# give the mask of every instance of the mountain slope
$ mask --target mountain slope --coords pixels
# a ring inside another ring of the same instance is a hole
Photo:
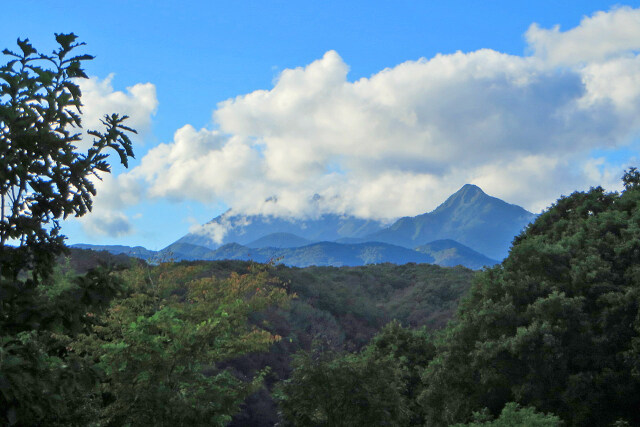
[[[185,243],[180,243],[176,242],[159,251],[154,259],[156,261],[185,260],[199,260],[208,259],[207,257],[211,251],[209,248],[202,246]]]
[[[102,245],[80,244],[72,244],[71,248],[97,251],[106,251],[114,255],[124,254],[132,257],[146,260],[151,258],[157,253],[140,246],[133,247],[121,245]]]
[[[346,237],[362,237],[382,229],[384,225],[378,221],[333,214],[325,214],[316,219],[305,219],[283,218],[255,215],[249,216],[233,214],[231,210],[202,225],[199,230],[190,233],[177,240],[176,243],[186,243],[215,249],[227,243],[237,243],[246,245],[266,236],[276,233],[285,233],[292,234],[312,242],[316,241],[331,241]]]
[[[291,233],[272,233],[255,240],[245,245],[251,248],[271,247],[278,248],[289,248],[305,246],[314,242]]]
[[[233,259],[246,260],[252,260],[258,262],[265,262],[276,259],[287,266],[305,267],[313,265],[320,266],[359,266],[368,264],[383,263],[387,262],[397,264],[404,264],[409,262],[420,263],[434,263],[434,258],[430,255],[401,247],[382,243],[341,244],[333,242],[321,242],[295,248],[251,248],[233,243],[225,245],[209,253],[206,259],[211,260]]]
[[[428,254],[433,256],[435,264],[442,266],[451,266],[462,265],[468,268],[476,270],[486,266],[493,266],[499,261],[491,259],[472,249],[453,240],[447,239],[432,242],[415,248],[416,251]]]
[[[326,214],[314,219],[298,219],[256,215],[252,216],[236,215],[231,210],[215,218],[195,231],[184,236],[160,252],[159,257],[191,260],[200,259],[221,259],[223,253],[228,253],[231,259],[249,259],[245,254],[251,251],[253,260],[266,261],[281,253],[283,249],[289,249],[287,255],[297,260],[290,265],[310,265],[318,261],[322,265],[357,265],[353,254],[346,247],[358,244],[377,242],[403,247],[409,250],[418,247],[426,254],[430,254],[447,265],[454,262],[473,268],[489,265],[506,257],[512,240],[536,216],[520,207],[487,195],[478,186],[467,184],[433,211],[414,217],[401,218],[385,229],[382,222],[335,214]],[[117,247],[93,247],[81,245],[86,248],[106,249],[113,253],[123,253],[148,259],[156,253],[141,248]],[[429,243],[440,240],[454,240],[455,244],[449,242],[447,248],[423,247]],[[404,260],[394,256],[392,260],[380,255],[375,262],[410,262],[412,254]],[[323,246],[315,248],[317,255],[308,247],[314,242],[323,242]],[[330,248],[326,243],[332,241],[339,245],[330,247],[338,253],[332,255],[327,252]],[[221,249],[230,242],[241,246],[227,246],[221,253],[211,254],[213,250]],[[379,248],[374,251],[370,245],[369,250],[377,254],[387,253]]]
[[[98,246],[80,244],[73,247],[105,251],[114,254],[125,254],[137,258],[141,258],[154,263],[167,261],[224,260],[250,260],[262,263],[276,260],[290,266],[302,267],[314,265],[321,266],[356,266],[379,263],[391,263],[399,265],[411,262],[418,263],[431,263],[443,266],[452,266],[461,265],[471,269],[479,269],[486,265],[493,265],[498,262],[488,258],[459,243],[449,240],[441,240],[419,247],[413,250],[398,246],[383,243],[373,242],[354,244],[344,244],[333,242],[320,242],[292,248],[261,247],[253,248],[235,243],[229,243],[215,250],[201,246],[182,243],[175,243],[158,252],[152,251],[139,247],[133,248],[125,246],[110,245]]]
[[[449,239],[454,240],[493,259],[502,260],[507,254],[513,238],[529,223],[537,216],[516,205],[509,204],[499,199],[487,195],[478,186],[467,184],[433,211],[414,217],[401,218],[389,227],[364,237],[364,241],[379,241],[406,247],[416,247],[436,240]]]

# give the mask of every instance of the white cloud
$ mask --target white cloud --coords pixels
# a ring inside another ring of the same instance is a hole
[[[79,219],[85,232],[90,235],[108,236],[117,237],[133,233],[134,229],[128,217],[121,212],[127,207],[138,204],[144,196],[146,191],[139,179],[127,173],[115,176],[110,174],[102,174],[101,179],[93,177],[92,181],[96,188],[97,195],[94,197],[92,211]]]
[[[95,76],[88,79],[78,79],[78,84],[82,92],[82,101],[84,105],[82,109],[82,125],[85,130],[96,129],[101,131],[104,127],[100,121],[107,114],[116,113],[129,116],[126,125],[135,129],[141,138],[151,130],[152,117],[155,113],[158,105],[155,86],[150,83],[139,83],[126,89],[126,93],[122,91],[114,91],[112,83],[115,74],[110,74],[107,78],[101,80]]]
[[[217,198],[239,190],[249,182],[259,180],[261,176],[259,156],[242,138],[224,136],[219,131],[199,130],[187,125],[175,132],[174,141],[170,144],[162,144],[150,150],[142,160],[140,165],[131,172],[132,176],[141,178],[149,184],[149,196],[154,197],[168,197],[175,200],[193,199],[211,202]]]
[[[99,210],[81,219],[83,228],[87,234],[94,236],[103,236],[118,237],[131,234],[133,230],[129,220],[124,214],[110,210]]]
[[[140,83],[128,88],[126,92],[114,91],[111,82],[113,78],[113,74],[102,80],[96,77],[81,79],[77,82],[81,88],[83,105],[82,110],[82,125],[85,130],[95,129],[101,131],[105,130],[100,121],[106,114],[116,113],[130,116],[124,124],[138,131],[138,136],[133,138],[134,142],[140,141],[151,129],[152,117],[156,111],[158,104],[155,87],[152,83]],[[124,208],[138,203],[144,195],[142,184],[134,175],[126,174],[121,174],[116,177],[109,174],[102,174],[102,180],[93,179],[98,194],[94,199],[94,206],[92,212],[80,219],[84,230],[91,235],[99,235],[120,236],[132,233],[134,230],[128,218],[121,212]],[[85,138],[79,148],[84,150],[90,146],[90,138]]]
[[[432,209],[465,183],[477,183],[487,192],[537,212],[563,194],[603,183],[615,187],[625,162],[611,163],[591,158],[593,150],[630,148],[640,133],[640,57],[635,52],[640,46],[640,9],[620,8],[586,17],[578,27],[562,33],[558,28],[547,30],[534,25],[526,32],[533,56],[509,55],[487,49],[408,61],[352,83],[347,78],[348,66],[334,50],[307,66],[283,71],[271,90],[260,90],[219,103],[213,115],[217,130],[197,129],[187,125],[177,131],[172,142],[155,146],[127,176],[146,185],[146,197],[168,197],[176,200],[223,201],[236,211],[287,216],[313,216],[323,212],[349,213],[364,217],[384,218],[419,214]],[[219,240],[221,231],[215,228],[210,235]],[[314,195],[321,196],[322,203],[312,203]],[[275,195],[278,203],[265,201]]]
[[[526,39],[535,55],[542,58],[550,65],[573,65],[577,63],[599,61],[634,51],[640,50],[640,9],[633,9],[629,7],[619,7],[608,12],[600,11],[589,17],[584,17],[578,27],[562,32],[559,26],[549,29],[542,29],[536,23],[532,24],[526,34]]]
[[[251,223],[249,219],[245,217],[230,218],[230,215],[223,215],[219,222],[211,222],[200,225],[201,224],[195,224],[188,230],[192,233],[198,234],[203,236],[207,236],[213,243],[220,244],[223,240],[228,231],[234,227],[241,227],[249,225]]]

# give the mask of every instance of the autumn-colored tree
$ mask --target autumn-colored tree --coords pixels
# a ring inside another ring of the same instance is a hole
[[[271,278],[264,267],[254,266],[247,274],[234,274],[223,280],[207,277],[199,278],[199,267],[179,264],[163,264],[149,271],[143,266],[125,273],[129,296],[115,300],[92,332],[75,345],[75,349],[99,360],[98,367],[104,374],[100,390],[102,397],[100,419],[105,425],[158,426],[225,426],[245,398],[261,385],[262,373],[249,380],[238,378],[230,369],[220,369],[219,364],[250,352],[264,351],[280,337],[271,333],[261,325],[252,323],[249,318],[263,309],[285,305],[290,298],[286,290]]]

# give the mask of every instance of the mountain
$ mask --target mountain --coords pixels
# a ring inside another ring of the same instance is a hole
[[[446,267],[460,265],[473,269],[479,269],[485,266],[490,266],[499,263],[453,240],[438,240],[411,250],[406,248],[388,244],[375,242],[352,244],[344,244],[333,242],[319,242],[292,248],[262,247],[250,247],[231,242],[215,250],[201,246],[182,243],[175,243],[160,251],[156,252],[139,247],[132,247],[116,245],[92,245],[80,244],[71,246],[77,249],[91,249],[95,251],[106,251],[113,255],[122,254],[152,262],[208,260],[251,260],[262,263],[274,260],[290,266],[303,267],[314,265],[319,266],[356,266],[379,263],[405,264],[409,262],[420,263],[431,263]]]
[[[195,245],[215,249],[229,243],[235,243],[256,249],[261,247],[290,248],[301,246],[314,242],[332,241],[344,244],[353,244],[371,242],[380,242],[408,248],[413,248],[438,240],[453,240],[487,257],[489,261],[506,258],[512,239],[537,216],[522,208],[486,194],[476,185],[466,184],[433,211],[418,216],[401,218],[386,228],[382,222],[343,215],[325,214],[316,219],[298,219],[256,215],[247,216],[235,214],[230,210],[205,224],[198,230],[182,237],[174,243]]]
[[[106,251],[114,255],[124,254],[129,256],[146,260],[151,258],[155,256],[156,252],[145,248],[140,246],[133,247],[121,245],[102,245],[80,244],[75,244],[70,246],[73,248],[82,249],[87,249],[95,251]]]
[[[275,260],[289,266],[304,267],[313,265],[318,266],[359,266],[368,264],[383,263],[405,264],[410,262],[417,263],[434,263],[434,257],[428,254],[397,246],[378,242],[354,244],[343,244],[332,242],[319,242],[307,246],[292,248],[250,248],[235,243],[227,244],[209,253],[206,259],[211,260],[233,259],[248,260],[259,262],[265,262]]]
[[[121,253],[155,261],[176,259],[185,260],[252,259],[261,263],[279,257],[285,257],[287,264],[296,266],[317,265],[357,265],[382,262],[402,263],[413,262],[435,262],[441,265],[462,265],[476,269],[486,265],[492,265],[506,257],[512,240],[536,216],[522,208],[487,195],[478,186],[467,184],[431,212],[413,217],[404,217],[385,228],[383,222],[327,213],[315,219],[298,219],[256,215],[248,216],[235,214],[230,210],[203,225],[198,230],[184,236],[158,253],[140,247],[75,245],[82,248],[108,251],[115,254]]]
[[[176,242],[159,251],[152,261],[186,260],[199,260],[208,259],[207,257],[211,251],[209,248],[202,246],[185,243],[180,243]]]
[[[389,227],[363,237],[361,241],[378,241],[411,248],[437,240],[451,239],[493,259],[501,260],[505,258],[514,237],[537,216],[516,205],[509,204],[497,198],[489,196],[475,185],[466,184],[433,211],[414,217],[403,217]]]
[[[273,234],[284,233],[296,236],[311,242],[326,241],[333,241],[345,237],[354,237],[359,238],[383,229],[384,224],[379,221],[358,218],[351,216],[331,214],[322,215],[316,219],[305,219],[279,218],[270,216],[254,215],[247,216],[235,214],[230,210],[201,226],[197,231],[187,234],[174,243],[186,243],[215,249],[227,243],[251,244],[257,240]]]
[[[313,242],[291,233],[271,233],[245,245],[251,248],[271,247],[276,248],[289,248],[305,246],[311,244]]]
[[[430,255],[435,259],[434,263],[441,266],[451,266],[462,265],[468,268],[476,270],[486,266],[492,266],[498,263],[499,261],[491,259],[472,249],[453,240],[447,239],[430,242],[422,246],[416,247],[415,250]]]

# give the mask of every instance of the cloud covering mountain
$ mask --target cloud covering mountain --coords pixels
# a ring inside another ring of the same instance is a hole
[[[446,242],[445,247],[430,247],[424,252],[434,256],[437,251],[456,249],[449,244],[453,241],[459,246],[457,253],[469,261],[466,265],[482,266],[492,264],[506,257],[512,241],[536,216],[519,206],[507,203],[497,198],[488,195],[475,185],[466,184],[431,212],[412,217],[403,217],[390,224],[348,216],[340,216],[333,214],[324,214],[314,219],[281,218],[273,216],[256,215],[246,216],[230,210],[200,226],[193,227],[192,231],[179,239],[166,250],[176,245],[188,245],[203,248],[215,249],[228,244],[238,244],[245,248],[293,248],[320,242],[335,242],[345,244],[380,242],[411,250],[434,241]],[[470,260],[484,254],[486,260]]]
[[[348,79],[349,66],[335,50],[306,66],[282,71],[272,89],[256,91],[220,102],[212,113],[214,129],[197,129],[188,124],[176,131],[173,141],[153,147],[133,170],[105,182],[99,192],[100,215],[117,221],[104,222],[103,233],[127,229],[122,209],[144,198],[165,198],[227,204],[239,213],[304,218],[328,213],[378,219],[416,215],[430,210],[467,181],[478,185],[489,193],[537,212],[562,194],[597,183],[616,189],[622,168],[638,158],[630,155],[621,163],[606,155],[621,149],[637,154],[640,124],[640,9],[622,7],[583,18],[579,26],[565,31],[556,27],[546,30],[533,23],[526,33],[528,55],[510,55],[489,49],[447,54],[405,62],[354,82]],[[130,91],[139,98],[150,100],[150,91]],[[120,194],[125,187],[137,189],[132,195]],[[323,204],[312,203],[314,194],[322,197]],[[100,230],[101,221],[88,222]],[[275,195],[279,203],[266,202]]]
[[[192,227],[191,232],[179,239],[176,243],[185,243],[208,247],[214,249],[226,243],[237,243],[251,247],[260,246],[288,247],[303,246],[299,239],[316,242],[321,241],[333,241],[345,238],[363,238],[381,230],[386,224],[378,221],[362,219],[351,216],[344,216],[332,214],[323,214],[313,218],[305,219],[299,219],[292,217],[281,218],[276,216],[258,215],[242,215],[230,210],[206,223]],[[279,240],[281,244],[274,244]]]

